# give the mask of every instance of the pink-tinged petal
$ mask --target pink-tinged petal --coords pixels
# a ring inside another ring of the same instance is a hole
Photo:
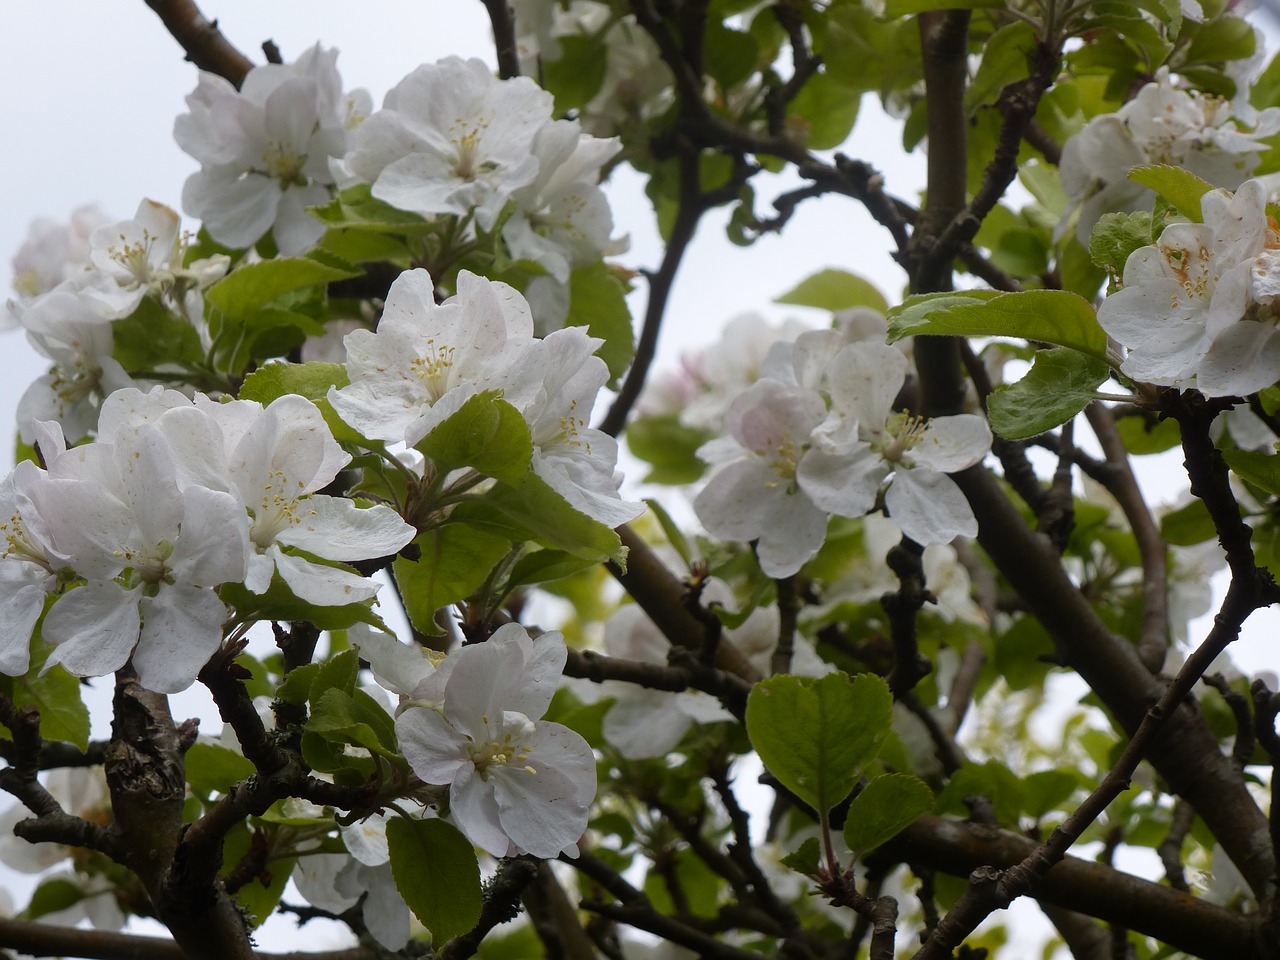
[[[865,432],[880,429],[890,415],[893,403],[902,387],[907,371],[907,358],[898,348],[883,344],[863,341],[846,345],[831,360],[827,370],[827,383],[834,407],[858,425]]]
[[[797,458],[801,446],[807,442],[811,432],[827,416],[826,404],[817,392],[770,380],[760,380],[747,389],[731,404],[726,417],[726,429],[746,448],[761,456],[778,452]]]
[[[450,784],[466,769],[473,767],[467,751],[467,741],[444,717],[434,710],[423,708],[409,708],[399,715],[395,721],[398,742],[405,757],[417,776],[429,784]]]
[[[42,628],[43,638],[56,645],[46,664],[61,663],[73,675],[84,677],[109,675],[124,666],[139,639],[140,621],[138,606],[140,590],[126,590],[112,581],[93,581],[72,590],[57,600],[46,616]]]
[[[222,627],[230,612],[213,589],[180,584],[162,584],[156,596],[141,598],[142,627],[140,639],[133,656],[133,663],[143,687],[161,693],[176,693],[190,686],[203,666],[218,649],[222,638]]]
[[[905,535],[922,545],[949,543],[958,536],[973,537],[978,534],[978,525],[971,508],[960,489],[948,475],[931,470],[922,468],[913,470],[898,469],[885,496],[886,510]]]
[[[493,780],[484,780],[472,766],[461,771],[450,787],[450,816],[471,842],[497,857],[514,855],[516,849],[501,820],[499,805],[495,797]]]
[[[342,561],[364,560],[394,554],[415,537],[416,529],[405,521],[390,507],[379,505],[363,508],[348,499],[317,495],[297,502],[294,511],[300,522],[286,528],[276,537],[278,543],[297,547],[326,559]]]
[[[761,568],[769,577],[778,578],[793,575],[818,552],[825,540],[828,518],[827,512],[818,508],[804,494],[797,492],[784,498],[777,503],[773,512],[767,516],[756,547],[757,557]]]
[[[827,512],[847,517],[860,517],[873,508],[881,484],[890,471],[887,463],[867,445],[862,444],[853,454],[829,454],[819,450],[811,450],[801,459],[797,472],[797,481],[801,489],[817,507]]]
[[[978,415],[963,414],[936,418],[929,421],[919,442],[908,451],[907,457],[921,466],[945,473],[950,473],[965,469],[981,461],[989,450],[992,442],[992,435],[986,420]]]

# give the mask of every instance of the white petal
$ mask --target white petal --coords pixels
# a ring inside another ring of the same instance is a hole
[[[978,531],[977,522],[965,497],[953,480],[945,474],[923,468],[910,470],[898,469],[886,494],[886,506],[890,516],[898,525],[905,535],[922,545],[949,543],[958,536],[975,537]]]
[[[45,618],[42,628],[44,638],[57,645],[46,664],[62,663],[73,675],[84,677],[108,675],[123,667],[139,638],[140,618],[138,607],[140,590],[127,591],[112,581],[92,581],[85,585],[71,590],[56,602]]]

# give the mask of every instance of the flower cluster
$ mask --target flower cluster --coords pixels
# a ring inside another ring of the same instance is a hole
[[[947,474],[977,464],[990,448],[991,434],[983,417],[966,415],[927,419],[893,409],[906,377],[907,359],[897,348],[869,342],[840,345],[841,333],[827,330],[803,334],[793,343],[779,343],[765,363],[766,374],[731,403],[726,420],[728,435],[705,444],[698,454],[707,462],[722,465],[693,503],[699,518],[713,537],[755,542],[761,568],[773,578],[793,575],[823,544],[830,514],[858,518],[875,507],[884,481],[890,480],[883,506],[905,535],[922,544],[948,543],[957,536],[976,536],[976,522],[964,496]]]
[[[552,119],[553,97],[526,77],[499,81],[482,61],[453,58],[419,67],[387,93],[383,106],[356,129],[342,165],[350,178],[370,184],[373,196],[395,207],[429,218],[450,215],[489,231],[499,226],[510,257],[537,263],[547,274],[532,281],[528,290],[547,326],[559,326],[566,309],[569,271],[599,259],[608,245],[613,223],[607,200],[597,185],[604,165],[619,151],[618,142],[586,135],[577,121]]]
[[[567,649],[560,633],[546,633],[534,640],[519,624],[507,623],[484,643],[468,645],[434,661],[384,636],[367,634],[360,653],[369,660],[378,681],[403,698],[395,723],[401,751],[423,783],[449,786],[449,816],[473,843],[497,857],[526,853],[545,858],[577,854],[577,842],[586,829],[588,810],[596,791],[595,757],[585,739],[565,726],[543,720],[566,662]]]
[[[608,378],[607,366],[594,353],[603,342],[572,326],[536,339],[528,302],[510,286],[460,271],[455,295],[437,304],[432,277],[423,269],[404,272],[391,286],[377,331],[356,330],[346,336],[348,386],[330,391],[329,400],[340,416],[368,438],[415,445],[475,395],[495,389],[524,416],[533,437],[533,471],[578,510],[613,527],[636,517],[643,508],[618,500],[617,446],[613,438],[587,425],[595,399]]]
[[[250,247],[270,231],[281,254],[301,254],[322,237],[325,227],[305,211],[308,206],[327,203],[334,180],[329,161],[346,152],[348,132],[369,113],[373,102],[364,90],[344,94],[336,65],[338,51],[315,45],[291,64],[265,64],[250,70],[239,90],[217,75],[202,71],[196,90],[187,97],[189,112],[178,117],[173,132],[180,147],[202,164],[202,169],[189,177],[182,192],[185,212],[202,220],[211,237],[232,248]]]
[[[1159,385],[1197,389],[1207,396],[1245,396],[1280,381],[1280,230],[1266,213],[1267,192],[1261,181],[1249,180],[1233,194],[1221,189],[1209,192],[1202,199],[1203,223],[1175,223],[1165,228],[1156,244],[1137,249],[1126,261],[1122,289],[1106,298],[1097,318],[1107,332],[1129,350],[1120,369],[1134,379]]]
[[[1280,131],[1280,108],[1271,107],[1256,113],[1244,106],[1237,108],[1231,102],[1174,86],[1166,66],[1117,112],[1096,116],[1064,145],[1060,164],[1061,186],[1072,204],[1068,216],[1078,208],[1077,238],[1088,247],[1090,233],[1103,212],[1151,209],[1152,191],[1126,178],[1133,167],[1149,164],[1170,164],[1189,170],[1215,186],[1234,189],[1252,174],[1265,147],[1261,140]]]
[[[352,501],[317,494],[350,458],[337,446],[315,405],[297,396],[284,396],[267,407],[252,401],[215,402],[157,388],[146,394],[132,388],[117,391],[103,404],[95,442],[68,449],[57,423],[39,423],[38,443],[46,468],[24,461],[0,486],[4,541],[0,564],[6,631],[0,647],[0,671],[19,676],[28,670],[28,642],[51,592],[58,596],[44,616],[41,633],[55,647],[48,659],[83,677],[118,671],[130,658],[144,686],[163,693],[185,689],[219,646],[229,613],[216,588],[225,583],[243,583],[252,593],[265,593],[276,573],[297,596],[312,603],[333,605],[371,599],[377,584],[323,562],[368,559],[396,552],[416,531],[387,507],[358,508]]]
[[[25,330],[33,348],[53,362],[51,371],[33,382],[19,403],[18,422],[24,441],[32,442],[35,420],[57,420],[72,443],[91,432],[103,398],[118,388],[139,384],[113,356],[114,336],[111,322],[128,317],[148,298],[203,333],[203,290],[223,276],[230,263],[222,254],[187,263],[187,243],[175,210],[151,200],[142,201],[133,219],[111,222],[93,209],[78,210],[68,228],[37,223],[14,261],[19,299],[8,304],[8,314]]]

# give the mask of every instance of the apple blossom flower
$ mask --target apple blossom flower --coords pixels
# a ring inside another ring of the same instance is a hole
[[[596,788],[595,757],[583,737],[559,724],[543,721],[568,654],[560,633],[546,633],[534,641],[519,624],[505,624],[484,643],[469,645],[450,654],[415,690],[415,700],[402,704],[395,723],[400,746],[413,771],[427,784],[449,785],[449,815],[473,843],[498,857],[526,853],[545,858],[576,854]]]
[[[371,100],[364,90],[344,95],[336,64],[338,52],[316,44],[291,64],[264,64],[249,70],[239,91],[218,75],[202,71],[195,91],[187,97],[189,112],[178,117],[173,132],[180,147],[202,164],[202,169],[189,177],[183,191],[183,210],[202,220],[210,235],[221,244],[237,248],[250,247],[270,230],[281,254],[297,255],[317,243],[325,231],[324,225],[308,214],[305,207],[327,203],[334,180],[329,160],[345,154],[349,126],[371,110]]]
[[[991,447],[992,435],[984,417],[966,414],[928,419],[892,409],[904,382],[908,363],[902,352],[891,346],[860,341],[843,347],[828,366],[828,387],[832,402],[832,416],[822,430],[840,445],[849,443],[845,432],[855,423],[857,438],[868,446],[860,450],[846,477],[828,474],[826,485],[809,484],[814,496],[839,496],[832,509],[851,495],[840,483],[861,487],[873,500],[882,481],[890,480],[885,496],[885,509],[904,534],[921,545],[945,544],[960,536],[977,536],[977,524],[966,498],[947,474],[968,468],[981,461]]]
[[[248,509],[250,554],[243,582],[252,593],[265,593],[276,571],[293,593],[310,604],[333,605],[372,599],[379,586],[375,581],[307,559],[297,549],[326,560],[345,562],[377,558],[395,553],[417,534],[390,506],[357,507],[350,499],[317,493],[331,482],[351,458],[336,442],[316,405],[298,395],[284,395],[265,407],[248,399],[218,403],[198,394],[192,402],[179,393],[154,389],[149,395],[135,389],[116,392],[104,405],[99,434],[109,439],[149,422],[162,434],[177,468],[179,485],[204,487],[233,494]]]
[[[90,238],[90,268],[76,284],[82,294],[100,306],[105,319],[128,317],[148,294],[165,298],[176,310],[197,326],[202,325],[202,303],[200,291],[222,277],[231,263],[226,255],[216,255],[184,266],[186,241],[180,230],[180,219],[175,210],[151,200],[143,200],[133,219],[102,226],[94,230]]]
[[[0,318],[0,328],[18,322],[27,305],[40,296],[68,281],[72,281],[89,268],[89,238],[94,229],[113,221],[96,205],[84,205],[73,211],[69,223],[64,223],[48,218],[39,218],[32,223],[24,242],[12,259],[13,277],[12,286],[19,299],[7,302],[4,314]]]
[[[1202,199],[1203,224],[1174,223],[1165,228],[1156,244],[1136,250],[1125,264],[1123,288],[1105,299],[1098,312],[1100,325],[1129,350],[1120,369],[1136,380],[1181,388],[1194,387],[1207,396],[1246,396],[1280,380],[1280,231],[1266,219],[1266,189],[1258,180],[1249,180],[1234,195],[1222,190],[1208,192]]]
[[[537,132],[532,149],[539,163],[535,180],[513,192],[515,211],[502,227],[502,236],[513,259],[526,259],[538,263],[560,284],[568,283],[570,270],[598,260],[607,248],[613,223],[608,201],[598,184],[602,166],[618,153],[622,145],[615,139],[600,139],[582,133],[578,122],[565,120],[549,123]]]
[[[55,420],[60,423],[67,438],[74,443],[88,435],[96,424],[101,403],[105,396],[135,382],[112,355],[114,343],[111,325],[92,303],[66,290],[55,290],[35,300],[21,318],[29,340],[36,350],[54,362],[52,370],[32,382],[19,402],[16,418],[24,442],[33,442],[35,421]]]
[[[24,675],[29,667],[29,642],[35,625],[44,609],[47,594],[57,587],[57,573],[65,564],[65,559],[56,552],[46,523],[32,499],[35,488],[47,480],[47,474],[30,461],[23,461],[0,482],[0,534],[4,538],[0,548],[0,621],[5,624],[4,634],[0,638],[0,673],[12,676]]]
[[[825,421],[828,409],[822,396],[815,391],[765,378],[754,383],[731,404],[725,421],[729,435],[702,445],[698,456],[711,463],[725,462],[694,500],[695,513],[711,535],[728,540],[755,541],[760,567],[771,577],[790,576],[817,553],[825,537],[829,512],[861,515],[874,504],[874,491],[845,481],[864,445],[855,442],[847,450],[819,451],[811,446],[812,433]],[[819,486],[819,504],[810,489],[810,480]],[[838,490],[851,491],[853,499],[839,497]]]
[[[299,891],[312,905],[335,915],[340,915],[360,903],[364,923],[369,932],[382,947],[394,952],[399,951],[408,943],[411,933],[411,913],[394,881],[386,835],[387,814],[376,813],[339,829],[348,855],[337,853],[307,854],[299,857],[292,878]]]
[[[1251,175],[1265,146],[1262,139],[1280,131],[1280,108],[1239,111],[1229,101],[1174,86],[1167,67],[1161,67],[1153,81],[1116,112],[1097,116],[1064,144],[1060,167],[1062,187],[1072,203],[1064,220],[1078,207],[1077,237],[1087,248],[1091,231],[1103,212],[1150,209],[1155,196],[1149,189],[1128,179],[1132,167],[1148,164],[1169,164],[1187,169],[1216,186],[1234,189]],[[1252,126],[1252,132],[1241,129],[1242,123]],[[1249,114],[1233,117],[1233,112]]]
[[[348,387],[330,389],[328,398],[340,417],[370,439],[415,443],[472,397],[485,389],[501,388],[514,369],[517,358],[533,340],[533,322],[524,299],[511,287],[461,270],[457,279],[457,294],[437,305],[432,280],[424,269],[406,271],[392,284],[377,332],[360,329],[346,336]]]
[[[400,209],[428,216],[447,214],[463,217],[473,214],[481,229],[491,229],[514,191],[533,182],[540,169],[533,142],[540,129],[551,122],[553,97],[527,77],[499,80],[482,60],[450,57],[435,64],[423,64],[387,92],[382,109],[372,114],[354,133],[344,164],[351,174],[372,185],[372,195]]]
[[[523,414],[530,427],[533,443],[532,470],[576,509],[612,528],[634,519],[644,511],[643,505],[619,500],[619,476],[615,473],[618,445],[612,437],[587,425],[596,398],[608,379],[607,366],[594,354],[603,341],[587,335],[581,327],[568,327],[530,343],[504,396]]]
[[[42,636],[55,645],[46,663],[60,663],[77,676],[99,676],[119,670],[131,658],[143,686],[164,694],[185,689],[219,645],[228,610],[213,588],[244,579],[248,556],[248,525],[243,506],[234,495],[197,485],[181,486],[171,451],[154,424],[143,424],[133,433],[68,450],[56,423],[41,424],[40,448],[48,464],[48,479],[29,491],[55,551],[85,584],[71,587],[57,599],[44,618]]]

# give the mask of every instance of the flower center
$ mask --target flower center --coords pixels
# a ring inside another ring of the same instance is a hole
[[[300,154],[289,145],[272,139],[263,153],[262,160],[264,168],[268,176],[279,180],[286,185],[305,186],[308,179],[302,174],[308,157],[304,154]]]
[[[449,373],[454,364],[456,348],[448,345],[436,346],[434,338],[426,340],[424,355],[413,359],[411,366],[416,376],[427,385],[433,403],[438,400],[447,392]]]
[[[905,457],[907,451],[919,444],[924,438],[930,423],[928,418],[912,414],[908,410],[890,417],[878,442],[872,445],[886,461],[893,463],[903,462],[907,466],[911,466]]]

